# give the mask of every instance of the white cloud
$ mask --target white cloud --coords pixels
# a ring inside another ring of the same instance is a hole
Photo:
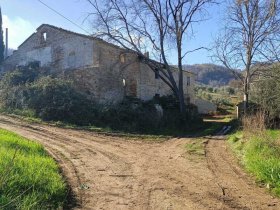
[[[10,19],[7,15],[3,15],[3,30],[5,34],[5,28],[8,28],[9,32],[9,38],[8,36],[9,45],[8,43],[9,48],[17,49],[17,47],[33,33],[35,32],[36,28],[28,21],[20,17],[16,17],[12,19]]]

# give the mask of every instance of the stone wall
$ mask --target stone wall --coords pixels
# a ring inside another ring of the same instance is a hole
[[[88,97],[92,98],[102,103],[121,101],[124,96],[128,96],[137,97],[143,100],[150,100],[158,93],[160,96],[173,94],[170,89],[161,79],[155,79],[155,73],[147,66],[139,62],[136,55],[118,47],[98,39],[68,31],[49,25],[43,25],[38,28],[36,33],[32,34],[18,49],[14,54],[6,59],[4,63],[4,69],[8,70],[15,69],[16,65],[25,65],[32,61],[39,61],[42,67],[49,67],[52,72],[64,77],[73,79],[78,89],[88,94]],[[184,85],[186,97],[190,97],[190,102],[193,102],[193,95],[194,75],[184,71]],[[187,85],[187,77],[190,77],[190,85]],[[176,72],[174,72],[176,81],[178,80]]]
[[[36,33],[32,34],[28,39],[19,46],[18,50],[14,52],[11,56],[6,59],[4,63],[6,70],[14,69],[16,65],[25,65],[33,61],[39,61],[41,66],[44,67],[48,66],[55,69],[59,70],[64,69],[73,69],[78,68],[93,67],[96,63],[93,54],[94,51],[93,40],[85,37],[75,35],[74,33],[67,33],[67,31],[54,28],[47,25],[43,25],[38,28]]]
[[[139,97],[145,100],[149,100],[157,94],[161,96],[173,94],[173,93],[169,86],[165,83],[160,78],[156,79],[155,77],[155,73],[144,64],[140,64],[140,85],[138,89],[139,91]],[[189,101],[190,103],[194,103],[194,84],[195,82],[194,77],[195,79],[194,74],[184,71],[183,73],[184,91],[186,102],[187,102],[189,96]],[[173,75],[176,82],[178,85],[178,71],[173,71]],[[189,81],[188,83],[188,79],[189,77]]]

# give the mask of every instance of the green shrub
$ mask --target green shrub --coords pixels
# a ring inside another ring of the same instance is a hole
[[[10,87],[17,86],[23,84],[29,83],[34,81],[38,78],[40,73],[39,68],[33,63],[28,64],[30,65],[24,66],[23,66],[13,71],[7,72],[4,76],[1,81],[1,85],[0,86],[5,87]]]
[[[94,122],[96,118],[96,105],[85,97],[82,93],[77,92],[70,81],[66,81],[58,78],[52,78],[48,76],[47,77],[43,77],[31,83],[23,84],[7,88],[1,92],[0,97],[2,100],[2,105],[10,112],[12,109],[14,113],[24,115],[31,114],[27,117],[33,117],[38,116],[44,120],[61,121],[81,125],[87,125]]]
[[[270,77],[261,77],[256,81],[252,87],[251,96],[252,101],[259,105],[261,109],[261,110],[265,111],[267,116],[266,116],[269,121],[268,120],[267,126],[278,128],[280,128],[280,81],[279,77],[280,73],[280,67],[278,63],[277,63],[273,65],[272,65],[267,69],[263,70],[266,72],[269,72]]]
[[[89,100],[82,94],[76,91],[71,82],[63,80],[57,78],[55,79],[48,77],[44,77],[27,87],[27,101],[28,107],[34,110],[39,117],[45,120],[63,121],[80,125],[87,125],[93,122],[96,118],[96,106],[93,102]]]
[[[155,109],[153,105],[148,103],[143,102],[137,99],[126,98],[118,104],[113,105],[105,106],[100,110],[99,119],[99,124],[102,126],[108,126],[114,130],[133,131],[142,131],[155,130],[159,122],[159,118]]]
[[[173,96],[165,96],[163,97],[154,99],[154,100],[146,102],[133,98],[125,98],[124,100],[117,104],[102,107],[99,112],[98,122],[95,124],[102,127],[109,127],[114,130],[119,130],[123,131],[149,133],[153,134],[166,133],[174,135],[175,134],[179,135],[182,131],[186,131],[198,124],[203,122],[195,113],[195,109],[196,110],[194,106],[188,106],[186,114],[184,117],[179,111],[177,101],[173,100]],[[160,116],[155,107],[155,104],[160,104],[163,108],[163,116]]]

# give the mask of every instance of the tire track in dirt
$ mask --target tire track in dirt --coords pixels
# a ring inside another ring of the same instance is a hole
[[[174,139],[160,143],[129,140],[118,137],[102,135],[87,131],[64,129],[45,125],[28,123],[20,120],[5,116],[0,116],[0,127],[8,129],[28,138],[41,142],[52,156],[57,160],[80,205],[76,205],[73,209],[164,209],[172,210],[198,209],[268,209],[271,200],[265,200],[271,197],[261,190],[257,193],[239,198],[240,193],[252,193],[247,188],[239,185],[246,185],[247,181],[242,175],[242,170],[239,174],[239,169],[232,166],[228,168],[228,164],[232,165],[232,158],[228,159],[226,149],[219,142],[210,140],[206,149],[206,157],[193,162],[186,152],[184,146],[191,139]],[[270,209],[279,207],[278,203]],[[253,205],[246,205],[245,200]],[[225,188],[225,192],[221,191],[221,187]],[[252,192],[256,187],[252,185]],[[234,188],[240,188],[241,192]]]
[[[206,148],[206,156],[208,167],[213,173],[215,182],[216,182],[223,194],[222,198],[223,204],[221,209],[236,209],[253,210],[280,209],[279,200],[274,198],[265,191],[265,189],[260,188],[253,182],[253,178],[248,176],[240,167],[236,159],[230,150],[225,142],[223,137],[219,136],[209,139]]]

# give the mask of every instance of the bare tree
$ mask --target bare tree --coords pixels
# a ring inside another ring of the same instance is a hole
[[[246,112],[248,105],[250,86],[253,77],[262,69],[262,65],[271,62],[271,48],[266,47],[271,43],[275,43],[275,39],[279,30],[280,19],[279,16],[279,2],[276,0],[230,0],[228,9],[226,25],[222,34],[215,40],[215,53],[214,58],[215,58],[234,73],[236,77],[242,81],[244,97],[244,111]],[[236,72],[236,69],[241,69],[245,71],[241,74]]]
[[[183,60],[190,51],[183,50],[183,43],[188,35],[192,34],[192,25],[203,20],[204,9],[206,5],[213,2],[213,0],[122,0],[106,0],[102,1],[92,0],[87,0],[94,9],[90,15],[94,16],[94,27],[96,31],[95,35],[114,43],[136,54],[140,61],[148,65],[153,71],[158,73],[158,75],[171,89],[180,102],[180,111],[185,113],[185,107],[183,85]],[[176,72],[170,62],[171,55],[173,58],[176,56],[178,71]],[[150,51],[152,59],[147,56],[146,51]],[[177,83],[175,77],[178,76]],[[200,48],[191,51],[200,49]]]

